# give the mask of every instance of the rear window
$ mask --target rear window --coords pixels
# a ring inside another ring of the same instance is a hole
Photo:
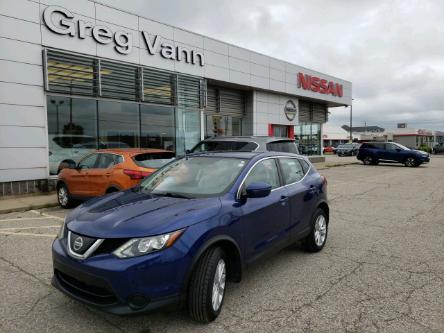
[[[134,160],[135,164],[141,167],[157,169],[163,166],[175,158],[175,154],[172,152],[165,152],[163,153],[147,153],[139,154],[133,157],[133,162]]]
[[[360,147],[360,148],[375,149],[384,149],[384,143],[363,143]]]
[[[233,151],[250,152],[255,150],[258,146],[255,142],[232,141],[202,141],[192,149],[192,152],[198,152],[221,151]]]
[[[267,150],[269,151],[284,152],[297,154],[299,153],[296,145],[294,141],[276,141],[278,142],[273,142],[267,143]]]

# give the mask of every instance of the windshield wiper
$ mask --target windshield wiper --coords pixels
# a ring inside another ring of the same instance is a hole
[[[170,192],[167,192],[163,193],[153,193],[154,195],[168,197],[179,198],[188,199],[192,199],[192,197],[177,193]]]

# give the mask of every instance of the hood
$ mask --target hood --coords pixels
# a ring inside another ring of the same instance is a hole
[[[425,156],[429,156],[430,155],[426,152],[419,150],[412,149],[412,151],[413,151],[418,154]]]
[[[222,206],[219,198],[190,199],[157,196],[132,190],[120,192],[88,201],[74,210],[66,219],[68,229],[77,233],[97,238],[128,238],[150,236],[174,231],[208,219],[217,214]]]

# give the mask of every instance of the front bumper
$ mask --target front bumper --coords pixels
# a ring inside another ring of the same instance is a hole
[[[57,239],[53,242],[53,261],[54,273],[52,281],[53,286],[69,296],[84,303],[97,307],[107,312],[120,315],[145,312],[169,305],[179,303],[181,299],[181,290],[183,283],[183,278],[186,274],[187,260],[178,250],[173,247],[157,253],[140,257],[127,259],[119,259],[110,254],[100,254],[81,261],[70,257],[66,251],[66,241]]]

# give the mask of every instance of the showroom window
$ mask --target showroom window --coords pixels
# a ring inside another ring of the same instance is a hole
[[[295,126],[295,139],[299,146],[299,150],[301,154],[306,155],[321,155],[321,124],[317,123],[303,123]]]
[[[50,154],[50,173],[56,175],[61,161],[71,159],[77,162],[86,153],[98,148],[121,148],[134,147],[168,149],[179,155],[195,145],[201,140],[201,110],[206,105],[206,81],[200,78],[151,68],[58,51],[46,48],[43,52],[44,60],[45,88],[47,94],[48,127]]]
[[[139,105],[135,103],[108,101],[98,100],[98,116],[99,120],[98,124],[99,142],[99,148],[105,148],[109,147],[118,148],[128,148],[139,147]]]

